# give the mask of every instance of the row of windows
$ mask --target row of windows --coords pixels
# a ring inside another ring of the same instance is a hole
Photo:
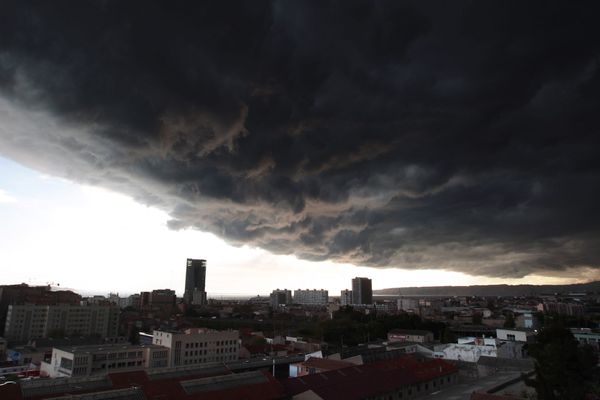
[[[235,361],[237,360],[237,356],[230,355],[232,356],[214,356],[204,357],[193,359],[189,359],[184,360],[184,364],[187,365],[191,365],[209,362],[216,362]]]
[[[208,342],[201,342],[187,343],[185,344],[185,348],[192,348],[205,347],[212,343],[213,344],[217,346],[227,346],[232,345],[237,343],[237,340],[222,340],[224,341]]]
[[[211,354],[222,354],[231,352],[233,353],[237,352],[237,348],[236,347],[232,347],[230,348],[222,348],[214,349],[209,351],[206,349],[186,351],[184,352],[184,356],[195,356],[204,354],[205,355],[210,353]]]
[[[151,358],[154,359],[160,358],[160,359],[169,357],[168,356],[168,351],[166,350],[162,351],[157,351],[152,353]]]
[[[120,362],[114,363],[114,362],[107,365],[108,364],[101,364],[99,368],[94,368],[93,371],[104,370],[108,368],[108,369],[121,368],[129,367],[142,366],[143,362],[144,361],[131,361],[127,362]]]

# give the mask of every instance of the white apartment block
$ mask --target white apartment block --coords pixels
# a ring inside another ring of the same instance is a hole
[[[304,290],[298,289],[294,291],[293,302],[297,304],[312,305],[328,305],[328,291],[323,289],[319,290],[315,289],[310,290],[308,289]]]
[[[496,333],[497,339],[506,341],[529,342],[529,337],[533,336],[533,332],[511,329],[496,329]]]
[[[419,300],[414,298],[401,298],[397,300],[397,306],[398,310],[406,312],[411,312],[418,313],[419,311]]]
[[[162,331],[153,331],[153,345],[166,346],[169,350],[169,367],[195,365],[214,362],[228,362],[238,360],[240,347],[239,338],[239,332],[236,330],[220,331],[201,328],[188,329],[184,332]]]
[[[100,305],[29,305],[9,305],[5,326],[5,338],[11,340],[27,340],[35,338],[47,338],[58,332],[68,335],[79,335],[86,336],[96,334],[105,337],[117,336],[119,311],[118,306]]]
[[[119,371],[159,368],[167,367],[168,361],[168,349],[162,346],[148,345],[110,344],[106,345],[97,345],[53,348],[52,356],[50,362],[41,362],[40,375],[53,378],[62,377],[80,377],[98,374],[104,374]]]
[[[352,291],[347,289],[343,290],[342,290],[340,294],[340,305],[343,306],[347,306],[352,304]]]

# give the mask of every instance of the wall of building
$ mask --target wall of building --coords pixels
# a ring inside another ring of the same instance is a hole
[[[270,303],[273,308],[277,308],[282,305],[287,305],[292,304],[292,291],[285,289],[277,289],[272,291],[270,295]]]
[[[240,345],[239,340],[239,332],[234,330],[226,331],[220,331],[199,329],[185,331],[188,333],[161,331],[153,331],[153,344],[167,347],[169,350],[169,367],[176,366],[195,365],[213,362],[223,362],[234,361],[239,358]]]
[[[407,342],[424,343],[433,341],[433,333],[429,332],[423,333],[418,332],[404,331],[390,331],[387,336],[389,342]]]
[[[501,340],[512,341],[523,342],[527,342],[527,331],[522,331],[510,329],[497,329],[496,332],[497,339]]]
[[[5,327],[5,337],[10,340],[25,340],[50,337],[54,334],[79,335],[86,336],[96,334],[104,337],[117,336],[119,309],[116,305],[88,305],[84,306],[76,305],[9,305],[7,314]]]
[[[122,345],[105,345],[103,346],[84,346],[67,349],[59,348],[54,348],[50,362],[43,362],[41,368],[41,375],[52,377],[79,377],[120,371],[159,368],[166,367],[168,363],[168,349],[162,346]]]
[[[323,289],[319,290],[314,289],[312,290],[304,290],[298,289],[294,291],[293,298],[293,302],[297,304],[318,305],[326,305],[329,299],[328,296],[328,291]]]
[[[353,291],[345,289],[347,290],[342,290],[340,294],[340,304],[343,306],[347,306],[352,304],[352,292]]]
[[[353,304],[363,304],[367,305],[373,303],[372,287],[372,283],[371,279],[363,277],[357,277],[352,280],[352,299]]]
[[[481,356],[497,357],[497,351],[496,347],[490,346],[482,346],[467,344],[446,344],[446,345],[435,346],[434,358],[441,358],[451,360],[458,360],[468,362],[477,362]]]

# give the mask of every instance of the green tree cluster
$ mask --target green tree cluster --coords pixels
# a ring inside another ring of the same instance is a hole
[[[539,400],[576,400],[583,399],[597,388],[599,378],[596,354],[587,346],[579,346],[569,329],[565,328],[560,322],[557,321],[542,329],[538,335],[536,343],[529,346],[529,352],[535,360],[535,374],[533,378],[526,380],[527,384],[535,388]]]
[[[320,322],[319,328],[324,340],[331,344],[339,344],[343,341],[344,345],[354,346],[361,343],[365,343],[370,340],[386,339],[389,331],[393,329],[420,329],[432,331],[437,339],[441,338],[446,325],[440,322],[424,321],[418,316],[413,314],[405,314],[395,315],[370,313],[366,314],[353,310],[352,307],[344,307],[333,314],[333,319]]]

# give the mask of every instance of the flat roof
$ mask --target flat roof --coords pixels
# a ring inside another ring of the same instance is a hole
[[[140,350],[146,348],[165,348],[164,346],[156,345],[142,345],[124,344],[109,344],[95,345],[73,346],[58,346],[54,348],[62,351],[74,353],[77,352],[85,352],[89,353],[94,352],[101,352],[105,351],[109,352],[123,350],[125,351],[130,350]]]

